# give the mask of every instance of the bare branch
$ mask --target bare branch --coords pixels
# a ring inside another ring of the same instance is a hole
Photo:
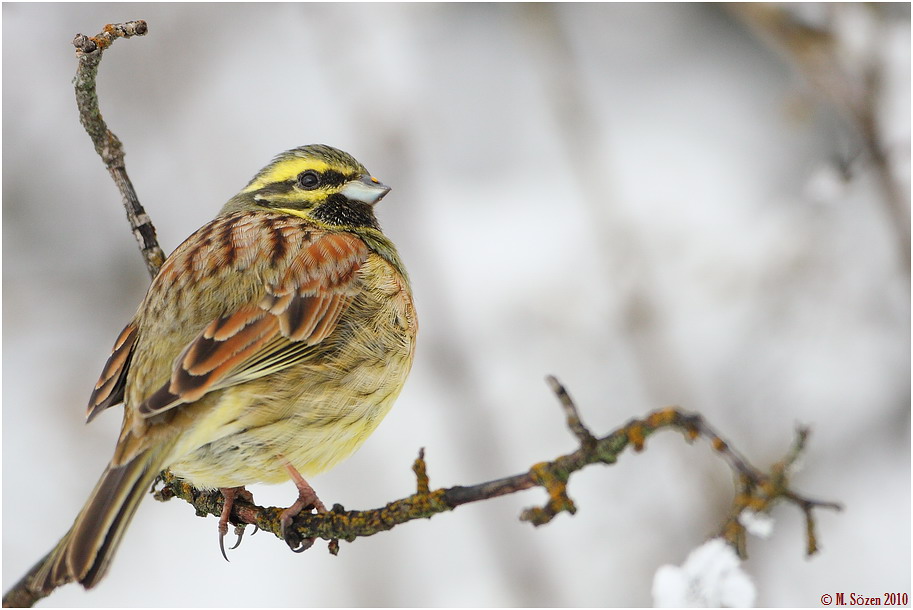
[[[98,68],[103,52],[118,38],[146,35],[147,29],[146,22],[141,20],[117,24],[106,25],[101,33],[92,37],[79,34],[73,40],[79,62],[74,83],[80,120],[93,142],[96,151],[101,158],[120,191],[132,232],[137,241],[151,278],[155,276],[166,258],[157,241],[155,228],[139,201],[125,168],[123,147],[116,135],[109,130],[100,112],[96,88]]]

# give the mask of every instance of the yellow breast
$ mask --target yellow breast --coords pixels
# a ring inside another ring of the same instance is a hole
[[[276,483],[289,478],[283,466],[285,460],[307,477],[328,469],[353,453],[376,428],[400,393],[413,361],[417,321],[409,288],[390,264],[374,253],[359,270],[358,289],[354,300],[342,316],[334,332],[321,343],[318,350],[306,362],[256,380],[215,392],[201,402],[194,425],[175,447],[172,471],[199,488],[233,487],[257,482]]]

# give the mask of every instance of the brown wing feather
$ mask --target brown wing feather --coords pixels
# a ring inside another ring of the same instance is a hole
[[[137,327],[132,323],[125,327],[118,337],[89,400],[87,411],[87,421],[91,421],[99,413],[107,408],[123,401],[124,397],[124,390],[129,364],[137,337]]]
[[[353,298],[356,273],[368,256],[367,246],[356,236],[345,233],[319,235],[292,258],[280,280],[267,286],[265,296],[257,302],[213,321],[188,345],[177,360],[170,380],[138,406],[141,416],[149,417],[181,404],[198,400],[208,392],[241,383],[295,363],[310,353],[303,347],[317,344],[331,334],[343,312]]]

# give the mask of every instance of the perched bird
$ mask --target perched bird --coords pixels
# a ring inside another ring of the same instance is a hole
[[[413,362],[417,324],[408,277],[393,243],[381,232],[372,207],[390,191],[349,154],[325,145],[309,145],[281,153],[224,206],[216,218],[191,235],[167,258],[132,320],[118,337],[88,405],[88,420],[115,404],[124,403],[123,425],[112,459],[70,530],[33,573],[30,589],[44,591],[74,580],[91,589],[103,578],[131,519],[158,473],[166,468],[200,490],[222,489],[226,504],[219,523],[220,541],[226,532],[232,502],[246,484],[296,481],[300,498],[283,513],[283,528],[305,507],[324,508],[304,478],[328,469],[354,452],[376,428],[400,392]]]

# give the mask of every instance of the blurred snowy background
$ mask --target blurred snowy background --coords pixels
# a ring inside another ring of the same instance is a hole
[[[422,328],[414,371],[395,409],[359,454],[312,482],[325,501],[352,509],[378,507],[415,489],[410,466],[420,446],[426,447],[432,486],[469,484],[513,474],[576,447],[543,377],[551,372],[564,381],[597,435],[669,403],[700,412],[757,465],[766,467],[786,452],[798,422],[813,426],[811,444],[795,485],[810,495],[845,502],[844,513],[819,512],[820,556],[805,559],[802,515],[792,507],[779,507],[771,540],[751,539],[746,570],[755,581],[760,605],[817,605],[820,594],[842,591],[868,595],[910,591],[910,293],[908,248],[910,175],[910,5],[802,5],[785,8],[666,5],[3,4],[3,590],[9,587],[65,532],[110,456],[120,421],[115,409],[85,428],[83,408],[111,344],[140,301],[148,281],[114,187],[78,121],[71,84],[76,62],[70,41],[77,32],[96,34],[104,23],[146,18],[149,35],[115,44],[102,61],[99,94],[104,117],[126,146],[128,171],[167,251],[204,223],[277,152],[316,141],[347,149],[393,189],[378,213],[410,269]],[[537,530],[516,520],[522,508],[544,501],[541,489],[486,502],[344,545],[336,559],[319,547],[297,556],[264,534],[247,539],[226,564],[218,554],[215,519],[199,520],[185,503],[144,501],[106,581],[90,594],[70,585],[44,603],[61,606],[636,606],[649,604],[652,575],[661,564],[678,564],[720,524],[731,504],[731,476],[707,446],[664,432],[612,467],[592,467],[570,480],[578,511]],[[296,493],[291,484],[252,489],[260,505],[288,505]]]

